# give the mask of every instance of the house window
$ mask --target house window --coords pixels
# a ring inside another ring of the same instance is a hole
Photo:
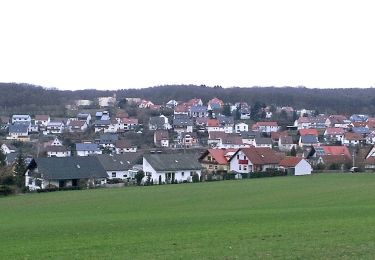
[[[212,169],[213,167],[213,165],[209,165],[209,169]]]
[[[243,168],[244,171],[247,171],[247,165],[244,165]]]
[[[239,170],[242,170],[242,168],[240,164],[239,166]]]
[[[116,172],[112,172],[112,178],[116,178]]]
[[[207,159],[209,161],[213,160],[212,159],[211,156],[208,156]]]
[[[30,178],[28,182],[29,185],[32,185],[33,180]]]
[[[214,169],[217,170],[218,168],[217,164],[216,166],[215,164]]]
[[[184,172],[181,172],[181,176],[184,177]]]
[[[239,161],[240,157],[237,153],[237,158]]]
[[[246,160],[246,156],[244,154],[243,159]]]

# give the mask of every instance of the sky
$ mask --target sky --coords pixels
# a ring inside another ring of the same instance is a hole
[[[279,86],[304,86],[313,88],[366,87],[375,86],[374,64],[375,60],[375,2],[364,0],[359,1],[335,0],[265,0],[259,1],[246,0],[216,1],[204,0],[100,0],[54,0],[0,0],[0,82],[11,82],[26,83],[62,89],[121,89],[146,87],[169,84],[204,84],[208,86],[220,85],[224,87]]]

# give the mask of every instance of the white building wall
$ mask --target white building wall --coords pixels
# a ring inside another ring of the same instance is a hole
[[[312,170],[312,168],[310,164],[305,160],[303,159],[296,165],[295,170],[295,175],[297,176],[302,175],[306,175],[311,174]]]

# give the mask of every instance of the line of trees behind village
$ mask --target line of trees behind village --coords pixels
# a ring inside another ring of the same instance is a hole
[[[348,89],[311,89],[303,87],[289,87],[277,88],[273,87],[231,88],[223,88],[219,86],[212,87],[189,85],[171,85],[161,86],[139,89],[134,89],[108,90],[104,91],[92,89],[72,91],[64,91],[25,84],[5,83],[0,83],[0,110],[3,115],[9,112],[16,113],[35,112],[35,114],[42,112],[55,116],[63,116],[64,111],[63,107],[74,99],[92,99],[103,96],[109,96],[116,94],[118,100],[127,97],[137,97],[146,99],[158,104],[164,104],[172,99],[179,100],[185,100],[197,97],[201,98],[204,103],[214,97],[218,97],[225,102],[231,102],[231,103],[244,101],[250,104],[257,102],[269,105],[284,106],[291,106],[297,109],[306,108],[315,109],[321,113],[338,114],[352,114],[356,113],[371,114],[375,109],[375,88],[359,89],[352,88]]]

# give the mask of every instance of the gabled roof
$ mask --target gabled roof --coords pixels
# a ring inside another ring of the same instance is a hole
[[[209,138],[207,138],[211,140],[216,139],[222,139],[229,135],[230,134],[220,131],[210,131],[209,134]]]
[[[236,155],[239,151],[242,151],[251,162],[256,165],[274,164],[278,164],[280,162],[281,158],[277,153],[270,148],[266,147],[251,147],[247,148],[242,148],[237,151],[231,158],[230,160],[232,160]]]
[[[318,143],[318,139],[317,136],[313,135],[303,135],[305,136],[301,136],[301,142],[305,144],[314,144]]]
[[[219,122],[219,124],[224,125],[233,125],[234,123],[234,119],[235,118],[226,116],[220,115],[218,115],[217,118]]]
[[[293,144],[293,138],[290,136],[282,136],[279,138],[280,144],[285,144],[283,145],[289,144]]]
[[[260,122],[258,122],[252,126],[254,127],[252,128],[267,126],[278,127],[278,126],[277,122],[269,122],[264,121]]]
[[[115,143],[115,147],[121,149],[131,148],[134,147],[129,140],[117,140]]]
[[[317,129],[311,128],[309,129],[300,129],[299,132],[300,136],[312,135],[317,136],[319,135]]]
[[[28,126],[29,125],[20,123],[18,124],[10,125],[9,128],[9,133],[24,133],[28,132]]]
[[[347,140],[352,141],[356,141],[365,140],[365,139],[362,135],[362,134],[350,132],[348,132],[344,134],[344,138]]]
[[[98,145],[99,144],[91,143],[76,143],[76,150],[79,151],[99,151],[100,149]]]
[[[107,133],[105,133],[100,135],[100,144],[109,144],[107,143],[114,144],[118,139],[119,141],[119,138],[117,134]]]
[[[31,172],[30,175],[37,177],[42,177],[43,179],[52,180],[80,179],[99,178],[106,178],[107,174],[103,167],[97,158],[92,156],[87,157],[64,157],[60,158],[56,157],[42,158],[36,158],[32,161],[28,167],[30,169],[38,168],[38,172]]]
[[[294,167],[304,158],[296,157],[288,156],[284,158],[284,159],[280,161],[279,165],[285,167]]]
[[[237,149],[233,149],[232,148],[228,149],[209,149],[204,152],[200,157],[199,160],[203,160],[207,155],[213,156],[212,157],[218,164],[223,165],[227,165],[229,160],[229,157],[226,155],[229,153],[233,153],[237,151]]]
[[[85,121],[73,120],[75,121],[71,121],[69,125],[71,127],[75,128],[79,128],[83,127],[86,123],[86,121]]]
[[[47,146],[46,149],[47,152],[67,152],[69,151],[66,147],[62,146],[50,145],[52,146]]]
[[[154,136],[156,141],[160,141],[164,139],[169,139],[169,132],[166,130],[157,130],[154,132]]]
[[[193,120],[189,118],[190,119],[175,118],[173,121],[173,126],[177,127],[181,127],[192,126],[194,125]]]
[[[328,135],[344,135],[345,131],[343,128],[331,127],[327,127],[329,128],[326,128],[325,134]]]
[[[191,113],[206,113],[208,109],[207,106],[203,106],[195,105],[191,107],[190,110]]]
[[[184,170],[188,171],[193,170],[201,170],[202,168],[201,164],[198,161],[195,155],[189,154],[145,154],[144,159],[152,166],[154,170],[159,171],[179,171]]]
[[[352,130],[354,133],[365,134],[371,133],[370,132],[369,128],[365,127],[353,127]]]
[[[109,120],[96,120],[94,123],[94,125],[110,125],[111,123],[111,121]]]
[[[49,115],[35,115],[35,120],[42,121],[46,121],[51,118],[50,117]]]
[[[218,127],[219,125],[219,121],[216,119],[209,119],[207,122],[207,126],[210,127]]]
[[[101,155],[97,155],[95,156],[100,162],[103,167],[106,171],[126,171],[130,169],[136,164],[140,164],[142,160],[142,153],[136,152],[134,153],[128,153],[116,155],[107,155],[109,154]]]
[[[258,144],[272,145],[272,140],[271,138],[257,137],[255,139],[255,143]]]
[[[243,144],[242,139],[240,136],[236,135],[232,135],[228,134],[230,135],[225,136],[222,138],[221,139],[221,143],[224,144],[231,145],[229,144],[234,145],[241,145]]]

